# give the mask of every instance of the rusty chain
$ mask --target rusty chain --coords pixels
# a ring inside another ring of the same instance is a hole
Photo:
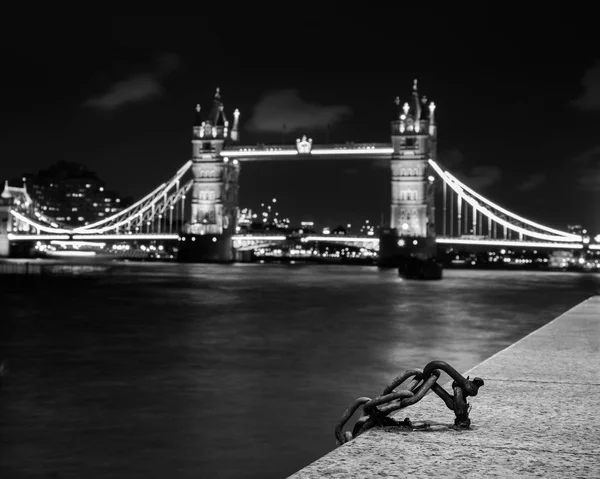
[[[480,387],[484,386],[484,381],[477,377],[472,380],[463,376],[451,366],[445,362],[436,360],[427,364],[423,370],[418,369],[408,370],[395,378],[391,383],[386,386],[381,395],[375,398],[363,397],[358,398],[347,408],[335,429],[335,434],[338,445],[342,445],[373,427],[395,426],[414,429],[429,427],[429,424],[415,425],[407,418],[401,421],[388,415],[393,412],[414,404],[419,401],[431,390],[441,398],[449,409],[454,410],[455,416],[454,427],[460,429],[468,429],[471,423],[469,417],[470,406],[467,401],[468,396],[476,396]],[[453,396],[437,383],[442,370],[453,379],[452,388]],[[357,420],[351,432],[342,430],[348,421],[361,406],[364,414]],[[401,390],[394,390],[408,380],[412,380]]]

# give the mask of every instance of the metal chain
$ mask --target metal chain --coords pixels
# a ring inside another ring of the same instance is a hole
[[[484,381],[477,377],[472,380],[463,376],[450,365],[442,361],[432,361],[426,365],[423,370],[418,369],[408,370],[398,376],[389,384],[385,387],[381,395],[375,398],[361,397],[356,399],[345,411],[335,429],[335,435],[339,446],[348,442],[369,429],[378,426],[395,426],[415,429],[429,427],[429,424],[415,425],[407,418],[402,421],[389,417],[390,413],[414,404],[419,401],[431,390],[441,398],[449,409],[454,410],[455,416],[454,427],[461,429],[468,429],[471,423],[469,417],[470,406],[467,401],[468,396],[476,396],[480,387],[484,386]],[[437,383],[442,370],[453,379],[452,387],[454,394],[452,395]],[[343,430],[344,426],[361,406],[364,414],[356,422],[351,432]],[[408,379],[412,379],[403,389],[395,390]]]

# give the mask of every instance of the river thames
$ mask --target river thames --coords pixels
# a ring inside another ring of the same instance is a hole
[[[441,359],[464,372],[600,290],[600,274],[448,270],[441,282],[402,281],[395,271],[355,266],[126,264],[96,278],[36,285],[30,288],[5,287],[0,293],[0,359],[7,358],[10,370],[0,394],[0,478],[283,478],[335,448],[334,424],[356,396],[376,396],[391,379],[405,369],[422,367],[431,360]],[[454,414],[447,409],[449,423]]]

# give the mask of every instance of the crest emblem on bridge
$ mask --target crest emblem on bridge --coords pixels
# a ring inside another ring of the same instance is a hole
[[[297,150],[299,154],[309,154],[311,153],[312,145],[312,139],[307,139],[306,135],[303,135],[302,139],[298,139],[296,140],[296,144]]]

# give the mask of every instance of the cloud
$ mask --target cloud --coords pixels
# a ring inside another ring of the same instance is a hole
[[[324,129],[341,121],[352,113],[348,106],[340,105],[323,105],[302,100],[297,89],[286,89],[270,92],[263,96],[255,107],[253,114],[247,125],[248,130],[259,132],[281,132],[284,124],[288,132],[302,130],[315,130]]]
[[[576,184],[581,190],[591,192],[600,192],[600,146],[595,146],[581,153],[573,158],[569,159],[568,164],[571,168],[575,165],[577,165],[576,172],[577,170]]]
[[[598,61],[586,71],[582,79],[583,92],[579,97],[571,102],[572,106],[578,109],[586,111],[600,110],[600,61]]]
[[[439,161],[440,165],[444,168],[450,169],[455,167],[463,163],[465,159],[464,154],[460,150],[456,148],[446,150],[439,152]]]
[[[162,73],[164,75],[171,73],[181,68],[182,64],[181,58],[177,55],[172,53],[169,53],[158,56],[155,60],[158,68],[158,74]]]
[[[488,187],[496,183],[501,179],[502,175],[501,168],[494,166],[475,166],[467,173],[457,173],[454,175],[472,189],[476,190]]]
[[[595,146],[581,153],[568,161],[569,164],[575,163],[576,164],[585,166],[587,165],[600,163],[600,146]]]
[[[530,191],[536,188],[542,184],[546,182],[547,178],[545,174],[541,173],[532,175],[516,187],[518,190],[523,192]]]
[[[171,73],[180,68],[181,64],[179,57],[173,54],[165,54],[156,58],[154,68],[148,71],[132,74],[128,77],[112,84],[105,93],[91,98],[86,101],[83,106],[99,110],[110,111],[117,109],[127,104],[134,103],[138,103],[159,96],[163,93],[163,83],[166,77]]]
[[[471,188],[475,190],[488,187],[498,182],[502,177],[501,168],[494,166],[481,165],[470,168],[465,164],[467,159],[463,153],[457,148],[451,148],[451,149],[440,151],[439,156],[439,162],[442,168],[447,170]]]
[[[581,190],[592,192],[600,192],[600,163],[594,168],[590,168],[583,171],[578,180],[577,183]]]

